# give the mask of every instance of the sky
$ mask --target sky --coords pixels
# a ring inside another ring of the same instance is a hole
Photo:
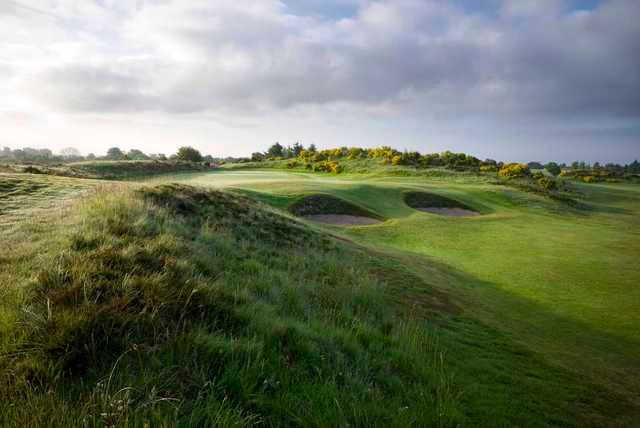
[[[109,147],[136,148],[149,153],[173,154],[178,146],[189,145],[214,156],[247,156],[277,141],[286,145],[298,141],[324,148],[343,146],[373,147],[383,145],[424,152],[456,151],[504,161],[593,161],[626,163],[640,157],[640,0],[93,0],[0,0],[0,146],[62,149],[71,145],[86,153],[103,154]]]

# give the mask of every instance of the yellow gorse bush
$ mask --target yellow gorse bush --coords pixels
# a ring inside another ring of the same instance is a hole
[[[515,163],[511,163],[502,167],[498,173],[500,177],[509,179],[523,177],[530,174],[529,167],[525,164]]]

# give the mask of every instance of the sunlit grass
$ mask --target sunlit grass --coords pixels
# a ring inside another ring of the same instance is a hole
[[[148,188],[135,183],[97,186],[95,181],[24,175],[0,176],[0,224],[5,224],[0,240],[0,320],[1,422],[6,425],[92,426],[161,425],[341,425],[428,426],[630,425],[638,413],[638,290],[633,287],[638,276],[640,193],[635,185],[574,186],[586,209],[582,210],[538,195],[490,184],[474,176],[384,176],[380,174],[334,176],[245,170],[165,176],[147,180]],[[379,225],[354,228],[326,227],[295,220],[285,209],[302,197],[319,193],[336,196],[387,220]],[[473,218],[446,218],[416,211],[403,203],[407,191],[427,191],[457,200],[483,214]],[[221,192],[179,185],[161,186],[171,181],[232,190]]]

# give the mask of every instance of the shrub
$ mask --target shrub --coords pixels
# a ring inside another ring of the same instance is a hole
[[[316,152],[312,155],[311,160],[314,162],[318,162],[325,161],[327,158],[328,157],[324,154],[320,152]]]
[[[287,168],[292,169],[297,167],[298,166],[298,162],[294,160],[291,160],[287,162]]]
[[[544,190],[553,190],[557,188],[557,182],[553,179],[549,177],[542,175],[542,177],[537,178],[536,182],[538,186],[539,187]]]
[[[538,180],[546,176],[541,172],[537,171],[533,173],[532,176],[533,179]]]
[[[43,174],[45,173],[41,170],[33,166],[27,166],[23,171],[24,173],[37,174]]]
[[[558,176],[562,171],[558,164],[554,162],[548,162],[544,167],[549,173],[555,176]]]
[[[518,178],[526,176],[530,174],[529,168],[526,164],[514,163],[510,163],[501,168],[499,172],[499,176],[508,179]]]
[[[358,158],[361,157],[366,154],[363,150],[363,149],[356,147],[354,147],[349,149],[347,160],[353,160]]]
[[[313,164],[312,170],[315,172],[326,172],[339,174],[339,173],[343,172],[343,167],[336,161],[322,161]]]
[[[483,172],[493,172],[497,171],[497,167],[494,165],[484,165],[480,166],[480,171]]]
[[[395,166],[403,164],[402,163],[402,156],[398,155],[394,156],[393,157],[391,160],[391,164]]]

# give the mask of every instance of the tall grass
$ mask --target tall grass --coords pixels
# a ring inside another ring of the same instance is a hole
[[[0,423],[5,426],[234,426],[255,424],[321,426],[356,425],[406,426],[411,425],[452,426],[465,422],[459,390],[447,368],[446,360],[427,321],[409,318],[402,309],[386,300],[384,281],[368,268],[372,255],[342,245],[240,195],[173,185],[138,190],[100,191],[73,210],[55,240],[40,243],[55,247],[36,262],[26,260],[37,272],[33,275],[10,256],[5,263],[0,280],[13,275],[15,292],[4,305],[0,355]]]

